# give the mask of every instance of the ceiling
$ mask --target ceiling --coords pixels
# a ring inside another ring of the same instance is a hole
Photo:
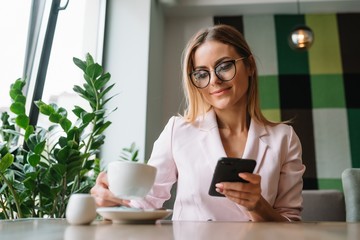
[[[262,14],[294,14],[301,13],[299,14],[322,13],[339,13],[360,12],[360,0],[283,0],[158,0],[163,7],[166,16],[191,16],[226,15],[239,15]]]

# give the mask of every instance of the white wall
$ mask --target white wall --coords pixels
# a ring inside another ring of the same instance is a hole
[[[164,45],[164,27],[163,15],[161,6],[157,2],[159,1],[152,0],[150,24],[150,34],[149,55],[148,64],[149,68],[148,77],[148,89],[147,106],[146,113],[147,111],[146,128],[146,136],[145,149],[141,149],[144,153],[144,159],[147,160],[150,156],[154,142],[163,128],[163,120],[162,122],[163,110],[162,105],[164,100],[163,76],[162,71],[164,63],[163,57],[164,51],[163,45]]]
[[[181,17],[166,17],[165,21],[164,40],[165,44],[164,45],[164,65],[163,69],[164,73],[164,94],[163,117],[164,123],[169,117],[178,113],[183,113],[183,108],[185,104],[181,82],[181,54],[187,42],[191,37],[194,34],[201,28],[213,25],[213,19],[212,15],[207,17],[189,17],[185,18]]]
[[[105,133],[106,137],[101,156],[103,160],[103,165],[118,158],[123,147],[128,147],[134,141],[140,150],[140,160],[147,160],[150,156],[154,142],[157,138],[170,117],[179,113],[183,113],[184,102],[181,81],[181,54],[186,43],[193,34],[201,28],[213,24],[212,16],[192,17],[185,18],[164,16],[162,9],[157,0],[147,1],[139,0],[127,1],[109,0],[107,4],[107,15],[104,57],[104,68],[112,74],[112,81],[116,83],[112,93],[120,93],[108,105],[107,109],[119,108],[108,117],[113,123]]]
[[[109,102],[107,108],[112,109],[118,106],[118,110],[112,113],[109,118],[112,124],[105,133],[106,137],[101,156],[104,164],[109,161],[118,159],[123,147],[128,147],[134,141],[141,151],[139,157],[143,160],[145,145],[146,111],[147,99],[148,75],[149,42],[150,32],[150,19],[151,1],[135,0],[127,1],[109,0],[107,4],[107,15],[105,35],[105,39],[104,60],[103,64],[106,70],[112,74],[112,82],[117,83],[111,92],[119,94]]]

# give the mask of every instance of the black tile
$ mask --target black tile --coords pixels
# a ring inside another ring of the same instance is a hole
[[[314,131],[313,120],[312,109],[281,109],[281,116],[282,120],[292,120],[291,125],[293,127],[301,142],[302,148],[303,153],[302,154],[303,163],[306,167],[306,172],[305,170],[304,178],[309,179],[317,179],[316,162],[315,148]]]
[[[360,73],[360,63],[359,59],[360,53],[360,31],[357,29],[360,29],[360,13],[345,13],[343,14],[338,14],[337,17],[340,44],[343,73],[347,74],[348,73]]]
[[[243,34],[244,34],[243,19],[243,17],[241,16],[214,16],[214,25],[223,24],[229,25],[234,27]]]
[[[281,109],[311,109],[312,107],[311,87],[310,82],[310,75],[279,75],[280,102]]]
[[[344,85],[346,104],[347,108],[360,108],[360,74],[343,74]]]

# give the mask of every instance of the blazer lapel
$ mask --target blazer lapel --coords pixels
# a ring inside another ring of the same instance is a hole
[[[269,145],[266,140],[265,136],[268,135],[267,131],[264,125],[260,124],[253,120],[251,120],[250,128],[248,134],[248,136],[246,144],[244,151],[243,158],[247,158],[256,160],[257,163],[255,169],[254,168],[254,173],[258,173],[259,169],[262,164],[267,149]]]
[[[213,173],[217,162],[220,157],[225,157],[226,155],[225,151],[222,144],[219,132],[215,114],[214,110],[210,110],[199,123],[200,139],[201,151],[202,149],[207,164],[211,169]]]

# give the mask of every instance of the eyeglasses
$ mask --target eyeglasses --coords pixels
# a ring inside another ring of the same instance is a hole
[[[209,85],[211,77],[211,72],[214,71],[218,79],[224,82],[232,80],[236,74],[236,62],[245,58],[247,57],[243,57],[236,59],[222,62],[215,67],[212,71],[202,69],[200,70],[196,70],[190,73],[189,76],[194,86],[200,89],[205,88]]]

